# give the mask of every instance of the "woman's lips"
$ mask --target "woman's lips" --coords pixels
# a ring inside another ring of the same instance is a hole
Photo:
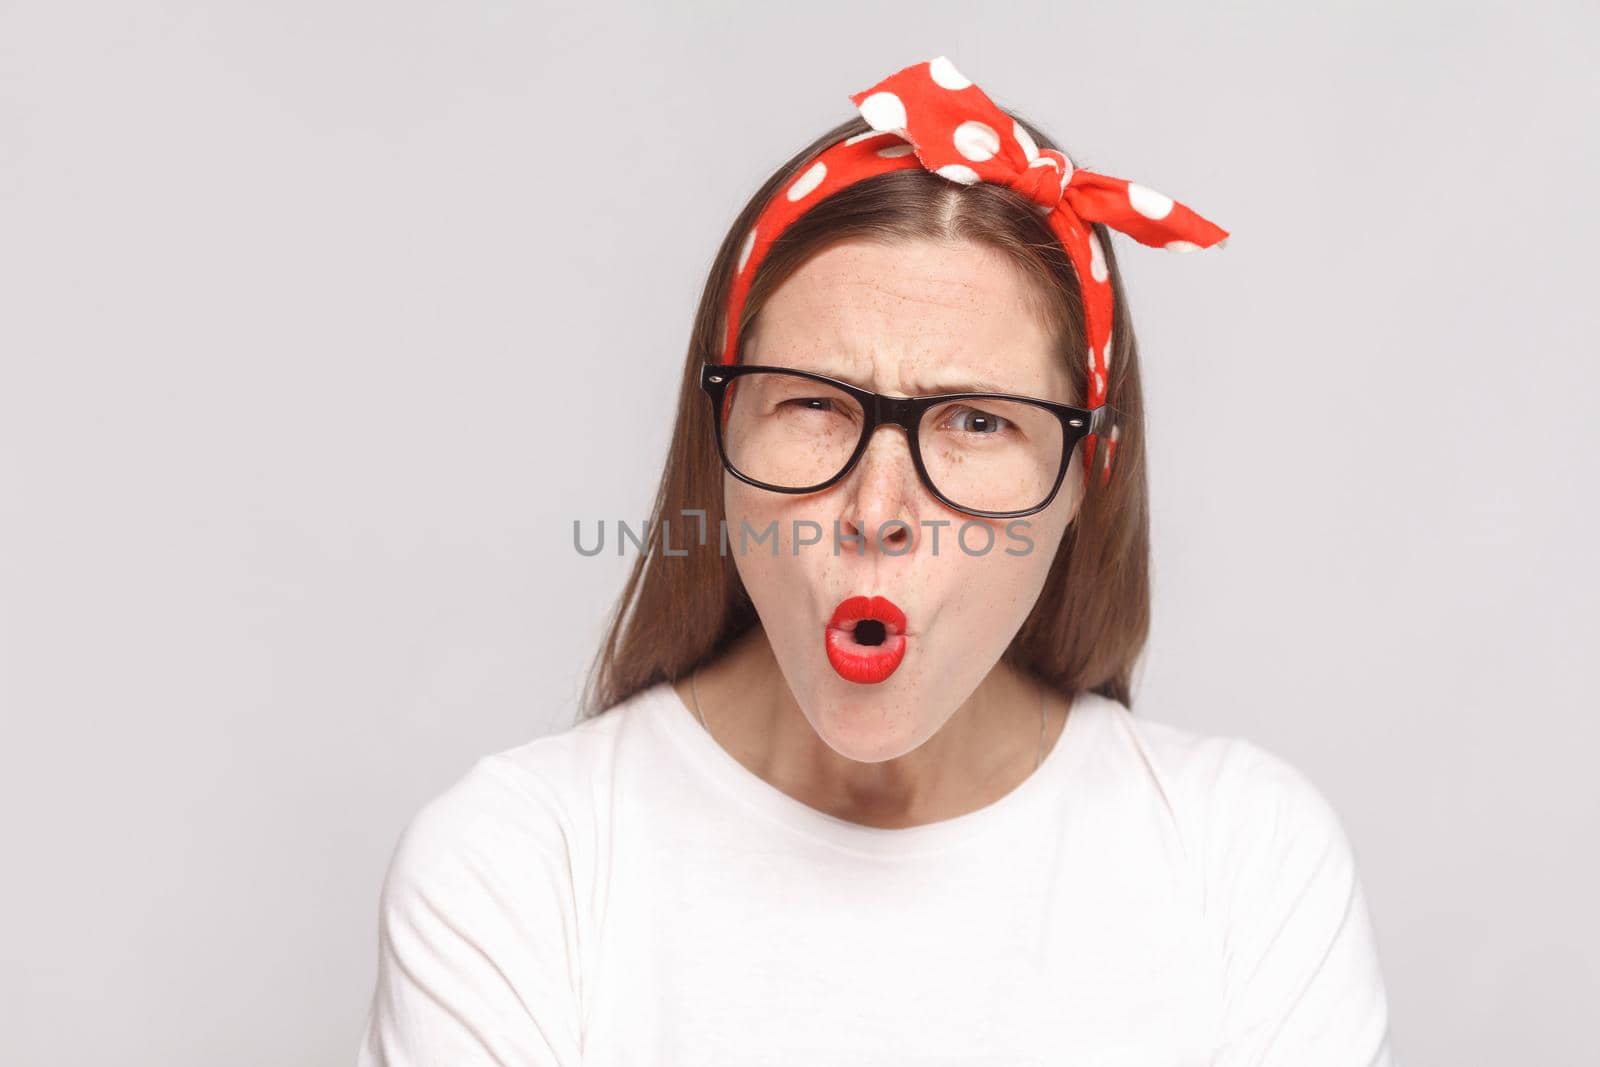
[[[874,684],[884,681],[897,669],[905,653],[907,641],[905,615],[893,602],[882,596],[858,596],[847,597],[837,606],[824,630],[825,649],[830,663],[842,678],[860,684]]]

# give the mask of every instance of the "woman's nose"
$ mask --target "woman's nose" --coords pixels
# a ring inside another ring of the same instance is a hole
[[[916,515],[921,509],[915,506],[916,494],[923,492],[911,455],[911,444],[904,428],[887,423],[876,428],[863,455],[846,480],[846,512],[839,517],[841,553],[853,550],[863,553],[878,547],[893,555],[907,554],[917,540]],[[860,542],[852,542],[847,538],[860,538]]]

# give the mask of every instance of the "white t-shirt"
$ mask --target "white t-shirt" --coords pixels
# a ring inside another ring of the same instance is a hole
[[[480,759],[460,781],[422,807],[401,835],[380,898],[378,977],[357,1067],[516,1065],[783,1065],[1084,1065],[1088,1067],[1392,1067],[1387,1006],[1369,915],[1347,835],[1324,795],[1293,765],[1244,739],[1206,736],[1134,714],[1108,698],[1081,693],[1041,767],[998,802],[953,819],[905,829],[868,828],[813,809],[756,776],[722,748],[665,682],[565,731]]]

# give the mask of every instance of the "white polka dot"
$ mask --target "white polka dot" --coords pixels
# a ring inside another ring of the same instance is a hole
[[[1120,437],[1120,423],[1113,423],[1109,433],[1110,440],[1114,442]],[[1109,455],[1107,461],[1109,464]]]
[[[1097,365],[1096,354],[1092,344],[1087,348],[1087,369],[1092,375]]]
[[[955,147],[964,158],[975,161],[986,161],[993,158],[999,150],[1000,142],[998,133],[991,127],[981,121],[969,120],[963,122],[955,129],[952,138]]]
[[[949,180],[968,185],[974,184],[980,181],[979,175],[972,168],[959,164],[950,164],[938,168],[937,174]]]
[[[786,194],[788,200],[792,202],[800,200],[815,190],[822,182],[826,176],[827,170],[825,163],[818,161],[790,186]]]
[[[906,127],[907,119],[905,108],[900,99],[892,92],[880,91],[865,98],[859,106],[860,113],[876,131],[900,131]]]
[[[1129,182],[1127,191],[1130,204],[1140,214],[1152,219],[1162,219],[1170,213],[1174,205],[1174,200],[1156,191],[1135,183]]]
[[[1175,240],[1166,242],[1164,246],[1166,250],[1181,253],[1191,252],[1197,250],[1200,246],[1192,242],[1184,240]]]
[[[738,261],[736,273],[742,273],[745,267],[754,245],[757,234],[756,228],[752,228],[744,242],[742,248]]]
[[[1029,162],[1029,168],[1048,166],[1056,168],[1059,173],[1060,168],[1059,164],[1052,158],[1048,156],[1040,156]]]
[[[846,139],[843,143],[845,145],[850,145],[874,138],[884,136],[891,131],[877,130],[869,130]]]
[[[1101,245],[1095,233],[1091,232],[1088,237],[1091,253],[1091,276],[1096,282],[1105,283],[1108,278],[1108,270]]]
[[[1103,365],[1109,374],[1112,353],[1112,345],[1110,333],[1108,331],[1108,338],[1103,350]]]
[[[1034,164],[1039,155],[1037,146],[1031,136],[1021,124],[1014,122],[1013,129],[1013,136],[1023,150],[1026,158],[1030,161],[1030,165]]]
[[[1062,153],[1057,152],[1052,154],[1059,158],[1061,169],[1061,190],[1063,197],[1073,175],[1075,168],[1069,157]]]
[[[1102,375],[1098,370],[1093,374],[1094,384],[1094,394],[1097,396],[1103,396],[1104,386],[1104,380]]]
[[[957,70],[948,58],[941,56],[929,61],[929,73],[935,83],[946,90],[960,90],[969,87],[972,83]]]
[[[885,158],[894,158],[904,156],[910,154],[914,151],[914,145],[903,143],[901,144],[885,147],[877,150],[875,154],[880,157]]]

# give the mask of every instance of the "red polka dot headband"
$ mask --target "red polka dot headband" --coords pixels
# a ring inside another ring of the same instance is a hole
[[[1068,253],[1079,280],[1086,322],[1089,409],[1106,403],[1111,343],[1113,295],[1103,250],[1090,225],[1099,222],[1150,246],[1181,252],[1222,245],[1228,233],[1173,199],[1148,187],[1076,167],[1061,151],[1037,148],[1029,134],[943,56],[907,67],[849,98],[873,129],[834,144],[817,155],[809,167],[765,206],[742,245],[728,302],[726,340],[721,362],[729,365],[738,359],[738,323],[753,278],[775,239],[811,207],[840,189],[885,172],[921,167],[962,185],[984,181],[1004,185],[1032,200]],[[1114,424],[1106,442],[1102,482],[1108,480],[1118,429]],[[1085,436],[1085,456],[1094,456],[1095,434]]]

